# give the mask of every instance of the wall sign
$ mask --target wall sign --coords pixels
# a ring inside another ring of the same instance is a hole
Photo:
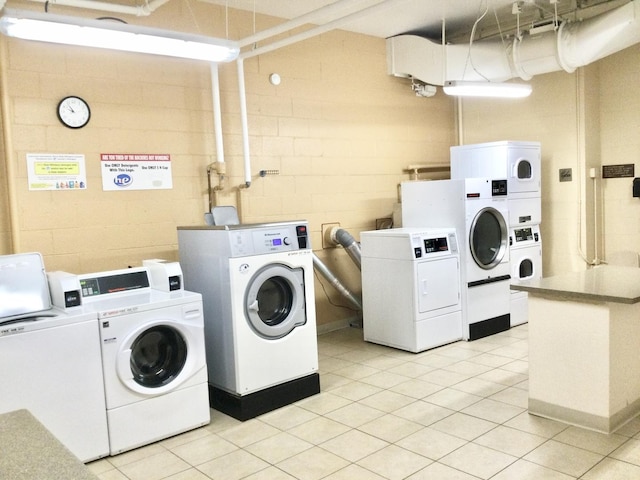
[[[602,178],[615,178],[634,177],[634,164],[620,164],[616,165],[602,165]]]
[[[29,190],[35,191],[40,190],[81,190],[86,189],[86,181],[85,158],[83,154],[27,154],[26,158],[27,162],[27,166]]]
[[[110,154],[102,153],[101,158],[102,182],[104,191],[125,190],[137,190],[172,189],[172,181],[171,160],[169,154]]]

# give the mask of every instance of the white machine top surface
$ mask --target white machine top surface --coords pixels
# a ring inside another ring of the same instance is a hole
[[[96,319],[96,313],[88,310],[83,307],[76,307],[68,309],[66,311],[53,307],[34,316],[16,318],[12,319],[0,319],[0,339],[11,335],[63,326]]]
[[[361,232],[361,248],[363,257],[382,258],[405,260],[421,260],[458,255],[458,244],[455,228],[434,228],[406,227],[402,228]]]

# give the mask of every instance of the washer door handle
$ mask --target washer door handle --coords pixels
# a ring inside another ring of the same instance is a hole
[[[259,311],[259,307],[257,297],[252,303],[248,305],[248,309],[252,311],[257,313]]]

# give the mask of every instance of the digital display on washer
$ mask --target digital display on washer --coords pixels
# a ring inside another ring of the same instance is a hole
[[[515,229],[514,231],[516,244],[518,242],[526,241],[530,241],[533,240],[533,236],[532,229],[530,228],[524,228],[520,229]]]
[[[438,238],[428,238],[424,240],[425,253],[441,252],[445,252],[449,250],[447,241],[447,237],[440,237]]]
[[[274,238],[276,239],[272,239],[272,245],[277,246],[278,246],[282,245],[282,239],[278,238]]]
[[[83,297],[90,297],[100,295],[145,288],[150,286],[148,276],[146,271],[138,271],[134,272],[93,278],[79,279]]]

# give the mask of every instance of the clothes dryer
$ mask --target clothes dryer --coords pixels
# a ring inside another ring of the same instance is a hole
[[[402,182],[402,219],[404,227],[452,227],[456,229],[460,246],[463,311],[463,339],[472,340],[510,329],[510,290],[509,286],[510,274],[508,235],[507,181],[503,179],[471,178],[470,179]]]
[[[542,278],[542,242],[538,224],[529,226],[515,227],[510,228],[511,280],[512,284],[524,281]],[[528,322],[528,296],[527,292],[511,290],[511,326],[522,324]]]
[[[363,328],[365,341],[386,345],[416,353],[462,339],[462,322],[460,268],[457,238],[455,228],[443,229],[400,228],[361,232],[363,315]]]
[[[184,273],[185,287],[202,293],[205,312],[205,329],[211,405],[240,420],[245,420],[319,392],[319,383],[312,252],[305,221],[266,224],[186,227],[178,227],[179,254]]]
[[[110,451],[114,455],[210,423],[210,417],[207,386],[202,298],[200,294],[180,289],[169,292],[151,289],[148,268],[141,267],[121,270],[84,274],[78,276],[82,294],[83,307],[98,316]]]

